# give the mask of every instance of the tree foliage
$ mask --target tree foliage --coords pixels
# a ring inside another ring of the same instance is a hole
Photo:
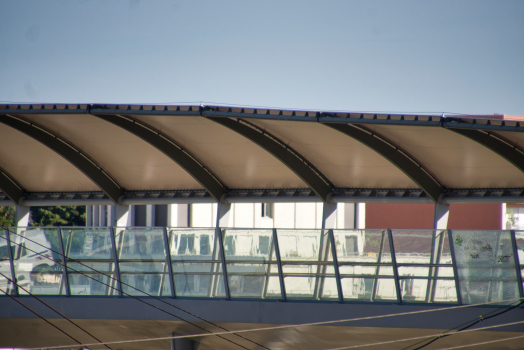
[[[10,206],[4,206],[0,207],[0,226],[13,226],[15,221],[15,211],[14,207]]]
[[[31,207],[31,226],[85,226],[86,214],[86,206],[51,206],[47,207]]]

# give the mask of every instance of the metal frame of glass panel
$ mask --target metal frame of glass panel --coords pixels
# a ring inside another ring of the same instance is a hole
[[[427,281],[427,288],[421,288],[416,303],[455,302],[448,299],[436,297],[437,288],[451,289],[454,285],[448,282],[442,288],[437,285],[444,281],[455,281],[456,303],[463,304],[461,289],[467,288],[468,284],[460,279],[453,233],[460,234],[465,239],[491,242],[492,251],[482,251],[487,257],[492,255],[488,288],[504,288],[510,283],[512,292],[524,297],[516,231],[497,231],[499,238],[487,235],[485,231],[479,231],[477,240],[476,231],[427,230],[354,230],[288,229],[154,228],[119,228],[130,232],[137,231],[155,245],[155,250],[136,257],[121,255],[125,238],[112,227],[88,228],[32,227],[5,229],[12,280],[17,281],[17,273],[15,265],[27,263],[19,259],[26,237],[22,232],[20,248],[16,250],[17,256],[13,256],[11,236],[21,229],[25,231],[41,230],[40,238],[32,238],[45,243],[48,257],[57,262],[61,261],[61,271],[57,268],[48,273],[61,275],[58,289],[47,293],[62,295],[74,295],[71,278],[81,274],[66,268],[78,262],[96,267],[101,264],[109,264],[108,270],[98,271],[79,270],[89,275],[111,277],[108,281],[118,292],[107,290],[104,295],[122,296],[122,267],[126,264],[158,264],[151,271],[146,268],[131,271],[125,270],[123,274],[144,279],[153,274],[161,279],[158,292],[158,296],[179,297],[201,297],[205,295],[177,295],[176,276],[207,276],[209,283],[207,297],[286,300],[363,301],[387,301],[379,298],[379,282],[389,283],[387,288],[394,288],[397,302],[405,304],[416,301],[403,298],[401,285],[419,280]],[[204,246],[205,255],[177,255],[182,243],[174,239],[178,230],[180,235],[208,235],[207,241],[194,240]],[[352,241],[339,241],[359,234],[365,238],[366,233],[375,239],[373,253],[354,252],[368,258],[355,259],[345,253],[348,244],[357,244]],[[239,237],[253,235],[252,246],[240,247],[248,250],[259,249],[258,253],[240,254],[226,253],[229,243],[225,241],[228,234],[234,236],[236,244],[243,244]],[[407,250],[401,247],[401,253],[395,250],[395,237],[404,231],[410,231],[420,236],[421,231],[427,236]],[[344,295],[344,279],[366,284],[365,300],[355,294]],[[250,283],[251,292],[231,292],[230,280],[233,276],[238,283]],[[175,271],[174,264],[210,266],[208,272],[200,269]],[[74,242],[76,251],[85,246],[91,256],[73,253],[72,248],[75,230],[84,237]],[[93,232],[91,236],[103,231],[107,237],[97,236],[85,242],[87,230]],[[424,259],[410,260],[405,258],[406,254],[426,254]],[[103,239],[105,256],[97,255],[101,248],[100,243],[94,244],[92,239]],[[308,284],[308,291],[302,294],[295,283]],[[428,270],[423,274],[401,272],[423,268]],[[157,231],[153,243],[146,236],[153,230]],[[487,297],[494,300],[503,298],[494,292]],[[380,268],[392,268],[392,272],[381,273]],[[515,277],[508,277],[514,263]],[[268,286],[272,282],[274,292],[268,292]],[[390,258],[383,259],[384,254],[389,254],[384,249],[389,250]],[[286,257],[282,258],[282,249],[287,250]],[[13,294],[17,293],[16,284],[12,289]],[[280,246],[284,237],[285,248]],[[59,239],[52,238],[55,231]],[[465,246],[458,247],[461,253]],[[504,259],[501,265],[497,258]],[[519,286],[513,291],[514,283]],[[290,242],[297,246],[290,248]],[[41,294],[38,287],[35,294]]]

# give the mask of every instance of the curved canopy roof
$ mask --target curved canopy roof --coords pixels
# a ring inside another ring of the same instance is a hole
[[[239,202],[312,201],[336,201],[357,202],[380,201],[416,202],[524,201],[524,118],[495,115],[487,116],[420,114],[378,114],[245,108],[220,106],[124,105],[17,105],[0,105],[0,203],[29,205],[78,204],[132,204],[211,201]]]

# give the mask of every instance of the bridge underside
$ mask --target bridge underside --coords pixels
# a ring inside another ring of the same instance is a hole
[[[419,339],[372,346],[371,349],[412,349],[412,345],[421,341],[431,339],[431,335],[438,334],[497,310],[501,306],[484,306],[399,316],[313,326],[302,326],[240,333],[244,339],[232,334],[225,334],[223,340],[216,336],[194,337],[200,344],[198,349],[234,349],[243,347],[249,349],[329,349],[392,341],[415,337],[429,337]],[[298,302],[165,299],[169,303],[189,311],[215,324],[206,323],[154,299],[144,298],[144,300],[177,315],[211,332],[224,331],[217,326],[232,330],[239,330],[337,320],[444,308],[446,305],[350,304]],[[69,317],[89,332],[103,341],[110,342],[169,337],[171,333],[188,335],[206,333],[196,327],[131,298],[41,297],[44,301]],[[48,348],[64,345],[74,345],[73,341],[11,300],[5,301],[0,312],[0,347],[37,347]],[[442,338],[425,348],[434,349],[496,340],[524,335],[524,325],[518,325],[464,333]],[[17,297],[22,302],[83,343],[91,343],[95,341],[31,297]],[[482,321],[469,329],[492,326],[497,324],[523,321],[524,309],[520,307],[509,311],[500,316]],[[169,339],[155,341],[114,343],[109,346],[114,349],[167,349],[172,346]],[[522,338],[504,342],[474,347],[479,349],[506,348],[519,348],[522,344]],[[105,348],[99,344],[88,348]]]

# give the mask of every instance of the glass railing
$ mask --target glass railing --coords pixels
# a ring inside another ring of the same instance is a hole
[[[419,303],[446,303],[467,304],[499,301],[523,297],[522,274],[524,270],[524,231],[406,230],[237,229],[146,227],[33,227],[23,228],[13,227],[0,231],[0,290],[15,295],[127,296],[144,296],[255,299]]]

